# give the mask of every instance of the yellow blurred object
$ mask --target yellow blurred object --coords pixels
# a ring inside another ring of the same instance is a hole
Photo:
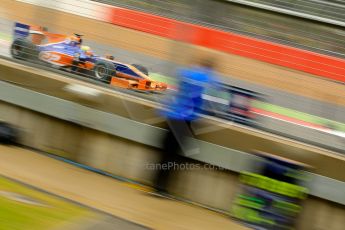
[[[90,51],[90,47],[88,46],[81,46],[81,50],[84,51]]]

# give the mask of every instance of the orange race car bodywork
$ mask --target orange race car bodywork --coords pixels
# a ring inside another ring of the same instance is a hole
[[[74,35],[70,36],[51,33],[42,27],[16,23],[14,31],[16,35],[11,47],[11,53],[14,58],[25,59],[29,60],[36,59],[52,65],[61,69],[70,71],[76,69],[75,73],[90,76],[118,87],[147,91],[163,91],[167,89],[167,84],[155,81],[150,78],[147,70],[142,66],[133,64],[131,65],[117,61],[112,57],[103,57],[93,54],[88,46],[82,46],[80,35]],[[32,57],[28,56],[28,51]],[[29,46],[33,51],[29,50]]]

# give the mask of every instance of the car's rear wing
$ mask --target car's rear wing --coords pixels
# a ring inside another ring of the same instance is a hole
[[[31,25],[21,23],[17,22],[16,22],[14,26],[14,31],[13,29],[14,35],[14,39],[21,38],[25,38],[29,36],[31,34],[45,34],[43,33],[47,31],[47,29],[46,27]]]
[[[57,34],[48,32],[48,28],[41,26],[31,25],[18,22],[16,22],[14,26],[14,30],[13,31],[14,35],[13,37],[14,39],[23,38],[29,38],[33,43],[37,45],[41,44],[42,40],[46,38],[46,42],[59,42],[65,39],[66,39],[67,35]]]
[[[28,25],[16,22],[14,28],[14,36],[15,40],[17,38],[24,38],[28,36],[29,36],[30,26]]]

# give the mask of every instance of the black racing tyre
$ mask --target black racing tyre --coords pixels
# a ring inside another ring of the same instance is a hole
[[[7,123],[3,122],[0,121],[0,144],[16,144],[18,140],[18,133],[16,129],[16,128],[11,125]]]
[[[143,73],[148,76],[149,74],[149,72],[147,68],[139,64],[132,64],[132,66],[136,68]]]
[[[94,71],[94,77],[98,80],[103,81],[108,83],[111,81],[111,77],[116,75],[116,70],[114,64],[110,62],[103,60],[98,60],[95,64],[93,71]]]
[[[19,39],[14,40],[10,48],[10,52],[13,58],[25,60],[36,60],[38,57],[38,51],[36,45],[35,45],[30,41],[26,39],[19,38]]]

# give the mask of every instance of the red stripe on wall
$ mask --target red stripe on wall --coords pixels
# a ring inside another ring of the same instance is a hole
[[[333,57],[315,53],[291,47],[265,41],[214,29],[192,24],[128,9],[113,7],[110,23],[121,26],[172,39],[183,40],[193,44],[221,51],[246,57],[298,70],[336,81],[345,82],[345,60]]]
[[[138,30],[152,34],[170,38],[172,38],[171,33],[176,23],[174,20],[145,13],[131,10],[122,8],[117,8],[113,8],[112,14],[112,18],[111,23],[121,26],[127,27],[133,29]]]

